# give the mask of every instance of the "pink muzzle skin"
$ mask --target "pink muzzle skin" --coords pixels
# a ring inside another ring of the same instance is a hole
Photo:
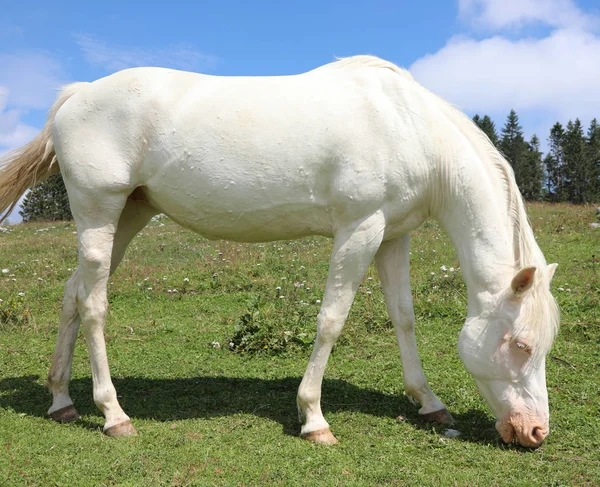
[[[516,439],[518,443],[523,446],[532,448],[540,446],[543,441],[549,433],[549,427],[538,421],[524,421],[524,416],[519,414],[515,415],[507,415],[504,419],[496,421],[496,428],[502,439],[506,443],[511,443]]]

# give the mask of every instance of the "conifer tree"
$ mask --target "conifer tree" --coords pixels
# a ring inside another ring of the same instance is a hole
[[[578,118],[575,122],[569,121],[567,125],[567,129],[564,138],[563,148],[564,154],[564,166],[565,188],[566,196],[568,201],[574,203],[583,203],[587,201],[588,193],[587,187],[590,183],[591,177],[591,171],[585,157],[585,142],[582,124]]]
[[[557,202],[566,200],[564,169],[564,152],[563,148],[565,133],[561,124],[557,121],[551,129],[549,139],[548,137],[549,152],[543,161],[546,169],[547,179],[548,196],[551,201]]]
[[[589,189],[590,193],[588,196],[587,201],[591,201],[600,202],[600,125],[596,119],[593,119],[588,130],[586,140],[586,159],[589,165],[591,174],[590,181],[590,185]]]
[[[64,182],[60,173],[52,176],[45,181],[33,187],[25,197],[23,201],[19,212],[24,222],[37,221],[71,220],[72,218],[70,207]]]
[[[523,188],[527,185],[525,180],[526,176],[526,172],[523,168],[527,151],[527,144],[523,135],[522,128],[519,123],[518,117],[515,111],[512,109],[501,132],[502,136],[499,143],[499,147],[502,152],[511,165],[515,174],[515,178],[518,186],[523,194]]]
[[[527,145],[527,150],[523,158],[521,168],[521,174],[522,186],[520,187],[523,197],[527,200],[531,200],[536,201],[541,199],[543,180],[543,170],[542,153],[540,150],[540,142],[535,133]]]
[[[497,132],[494,123],[488,115],[485,115],[482,119],[477,113],[473,118],[474,123],[485,133],[493,144],[497,147],[499,141]]]

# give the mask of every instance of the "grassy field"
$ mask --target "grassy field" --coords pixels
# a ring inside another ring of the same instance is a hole
[[[319,238],[254,245],[207,241],[164,219],[154,222],[133,241],[125,260],[110,282],[110,307],[106,332],[111,370],[120,400],[139,432],[138,437],[114,439],[101,434],[103,420],[92,401],[91,375],[84,341],[80,334],[75,354],[71,394],[83,419],[73,424],[59,425],[44,417],[52,399],[44,385],[54,346],[63,285],[77,263],[73,223],[31,224],[15,226],[0,236],[0,435],[0,486],[200,485],[315,485],[598,486],[600,477],[600,232],[587,228],[593,217],[592,207],[533,205],[528,208],[536,236],[549,262],[560,262],[552,287],[562,311],[562,329],[547,364],[552,432],[542,447],[533,451],[501,443],[495,431],[493,418],[459,360],[455,345],[466,311],[466,295],[454,249],[435,223],[429,221],[413,236],[412,270],[419,348],[429,383],[457,420],[458,439],[445,438],[444,429],[420,422],[415,408],[403,394],[400,362],[393,332],[388,321],[377,275],[372,268],[360,289],[343,333],[332,355],[323,384],[323,409],[341,444],[334,447],[315,446],[299,439],[295,397],[314,340],[315,320],[326,277],[331,241]]]

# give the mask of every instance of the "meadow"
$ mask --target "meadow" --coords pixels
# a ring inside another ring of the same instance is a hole
[[[44,384],[52,356],[64,283],[76,265],[75,225],[69,221],[15,225],[0,236],[0,486],[208,486],[212,485],[417,486],[600,486],[600,229],[590,229],[594,208],[583,206],[534,204],[528,207],[531,223],[548,261],[560,263],[551,288],[561,308],[561,331],[546,362],[551,414],[551,434],[540,448],[532,450],[502,443],[495,430],[493,417],[459,359],[455,344],[466,313],[466,293],[455,251],[437,224],[429,221],[412,235],[411,272],[420,356],[431,387],[453,414],[460,436],[448,439],[445,427],[422,422],[403,391],[399,355],[375,269],[371,268],[359,290],[347,323],[331,357],[323,385],[323,410],[341,444],[330,448],[300,440],[295,398],[314,340],[316,318],[325,283],[331,242],[323,237],[251,245],[203,239],[164,218],[155,220],[133,241],[119,270],[111,277],[106,332],[111,371],[121,403],[140,434],[136,437],[114,439],[101,434],[103,419],[93,403],[88,355],[81,332],[75,350],[71,396],[83,418],[72,424],[56,424],[45,416],[52,399]]]

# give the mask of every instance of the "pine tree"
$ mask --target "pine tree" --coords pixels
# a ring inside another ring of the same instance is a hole
[[[532,200],[536,201],[541,199],[543,180],[543,172],[542,153],[540,150],[540,142],[537,136],[533,135],[530,142],[527,145],[527,150],[522,160],[521,170],[522,180],[521,192],[526,200]]]
[[[518,116],[514,110],[509,113],[506,123],[501,132],[502,137],[499,143],[499,147],[502,152],[511,165],[515,174],[515,178],[518,186],[523,194],[523,188],[528,185],[525,179],[527,177],[526,172],[523,168],[527,151],[527,144],[523,135],[522,128],[519,124]]]
[[[61,175],[57,174],[52,176],[45,181],[33,187],[25,197],[21,205],[22,209],[19,212],[24,222],[39,221],[71,220],[72,216],[65,186]]]
[[[590,169],[590,180],[589,193],[586,200],[591,201],[600,202],[600,125],[596,119],[593,119],[590,124],[586,139],[586,159],[588,162]]]
[[[549,139],[548,137],[549,152],[545,158],[544,163],[546,170],[547,180],[548,196],[551,201],[557,202],[566,200],[564,169],[564,151],[563,149],[565,134],[564,130],[561,124],[557,122],[551,129]]]
[[[565,190],[568,201],[574,203],[585,203],[588,193],[587,187],[590,183],[591,177],[591,172],[585,157],[585,142],[582,124],[578,118],[575,122],[569,121],[567,125],[567,130],[564,137],[563,152],[564,150],[564,166]]]
[[[499,141],[497,132],[494,123],[488,115],[485,115],[482,119],[477,113],[473,118],[474,123],[485,133],[493,144],[497,147]]]

